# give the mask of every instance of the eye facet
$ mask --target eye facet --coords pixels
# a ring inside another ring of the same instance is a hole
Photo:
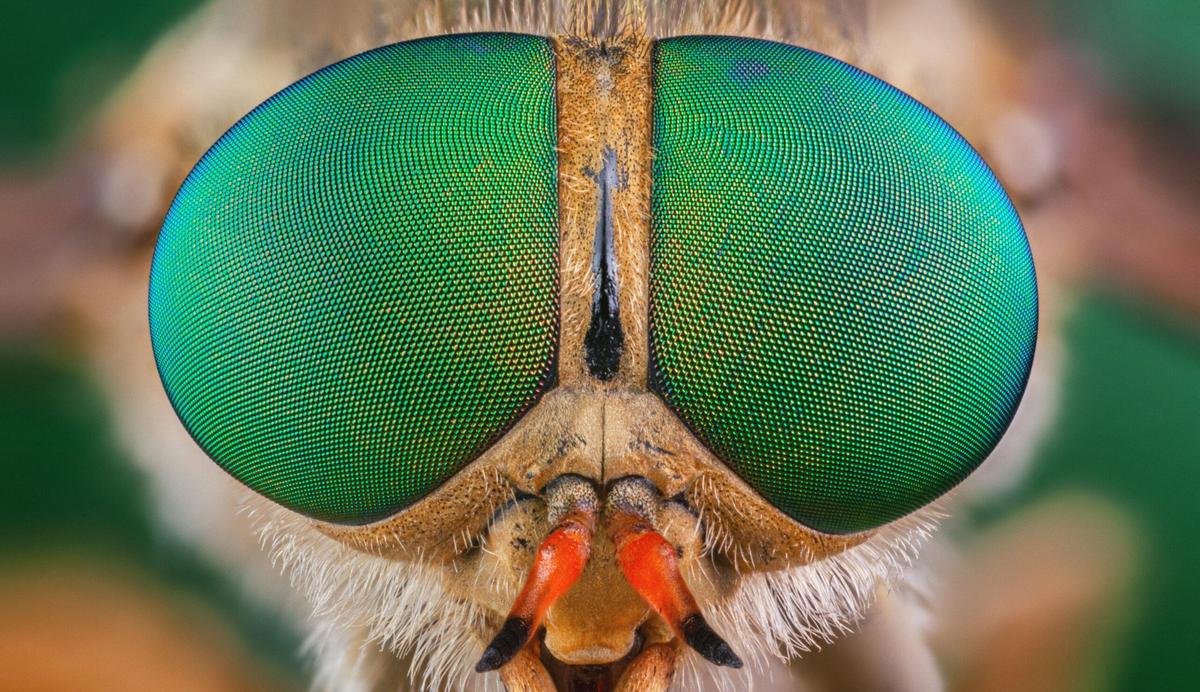
[[[877,527],[925,505],[965,478],[992,450],[1016,411],[1031,365],[1037,326],[1036,279],[1024,231],[1010,201],[985,163],[952,128],[919,103],[887,84],[833,58],[783,44],[738,38],[682,37],[658,42],[654,66],[654,158],[650,252],[651,386],[712,451],[778,508],[807,526],[829,533],[850,533]]]
[[[546,39],[510,34],[477,34],[434,38],[386,46],[332,65],[283,90],[236,124],[199,162],[178,193],[163,227],[153,263],[149,307],[154,354],[168,395],[188,430],[216,462],[252,489],[270,499],[323,521],[361,524],[389,516],[428,493],[483,451],[535,403],[554,378],[558,311],[556,138],[553,55]]]

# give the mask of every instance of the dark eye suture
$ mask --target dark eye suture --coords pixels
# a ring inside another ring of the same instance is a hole
[[[585,336],[585,358],[590,374],[603,381],[609,381],[617,374],[624,349],[624,336],[620,320],[618,297],[618,281],[613,232],[613,217],[612,194],[619,183],[617,156],[611,149],[605,149],[601,170],[595,175],[599,191],[599,204],[593,259],[593,271],[596,282],[589,327]]]

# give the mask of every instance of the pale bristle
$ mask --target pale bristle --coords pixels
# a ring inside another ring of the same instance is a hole
[[[921,545],[927,541],[941,515],[937,508],[928,508],[882,529],[865,542],[832,557],[788,569],[745,576],[736,594],[727,601],[701,604],[706,616],[748,664],[739,672],[715,668],[692,653],[686,656],[676,679],[675,690],[748,690],[768,668],[769,658],[786,662],[818,649],[853,630],[882,590],[899,588]],[[706,525],[706,551],[725,552],[737,549],[726,536]],[[688,575],[689,580],[703,578],[698,569]]]
[[[276,566],[288,574],[292,585],[308,599],[313,611],[308,649],[314,660],[316,689],[343,690],[373,689],[384,678],[404,668],[414,689],[501,689],[495,674],[476,675],[470,666],[477,657],[485,634],[497,625],[481,607],[449,596],[442,586],[440,567],[421,560],[401,562],[353,550],[316,531],[306,519],[258,501],[259,533]],[[745,576],[737,593],[727,601],[701,604],[709,621],[748,662],[742,671],[717,668],[688,653],[673,687],[680,690],[752,690],[755,678],[767,668],[769,658],[785,661],[815,650],[852,629],[882,589],[891,588],[903,574],[936,524],[937,510],[927,509],[881,530],[865,542],[838,555],[805,566]],[[730,547],[719,531],[707,531],[706,550],[720,552]],[[493,588],[509,580],[485,577],[479,588]],[[702,569],[691,571],[688,580],[706,579]]]
[[[289,575],[291,585],[306,597],[312,608],[311,633],[306,646],[314,661],[314,688],[343,691],[377,689],[381,678],[390,674],[388,658],[405,661],[408,681],[416,690],[501,689],[496,675],[477,676],[471,667],[478,654],[480,633],[489,628],[488,615],[477,606],[449,596],[444,590],[438,570],[423,560],[400,562],[351,549],[319,533],[304,519],[285,510],[265,507],[260,512],[259,534],[276,567]]]

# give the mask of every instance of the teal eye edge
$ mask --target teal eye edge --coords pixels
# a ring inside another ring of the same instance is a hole
[[[829,534],[852,534],[881,526],[923,507],[962,481],[988,456],[1012,422],[1032,368],[1038,317],[1036,277],[1027,239],[1015,208],[982,158],[951,126],[923,105],[880,79],[826,55],[785,44],[735,37],[690,36],[659,40],[654,54],[653,137],[656,154],[651,202],[650,387],[708,449],[781,511],[807,527]]]
[[[277,93],[234,124],[195,165],[169,209],[152,264],[148,307],[154,358],[168,398],[196,444],[240,482],[276,503],[325,522],[359,525],[386,519],[432,492],[505,435],[556,383],[558,352],[557,154],[553,51],[541,37],[494,33],[425,38],[374,49],[323,68]]]

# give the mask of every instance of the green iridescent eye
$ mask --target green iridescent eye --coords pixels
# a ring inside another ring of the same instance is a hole
[[[658,42],[655,57],[650,309],[652,387],[710,449],[774,505],[804,525],[829,533],[859,532],[892,521],[931,501],[965,478],[991,451],[1012,418],[1028,376],[1037,332],[1036,280],[1027,241],[1013,206],[984,162],[952,128],[916,101],[876,78],[827,56],[782,44],[738,38],[684,37]]]
[[[165,222],[153,262],[149,308],[154,352],[167,393],[188,430],[216,462],[256,492],[290,508],[332,523],[365,523],[391,515],[434,489],[493,443],[551,385],[557,346],[557,206],[554,62],[549,43],[541,38],[508,34],[479,34],[435,38],[387,46],[330,66],[285,89],[238,122],[199,162],[180,190]]]

